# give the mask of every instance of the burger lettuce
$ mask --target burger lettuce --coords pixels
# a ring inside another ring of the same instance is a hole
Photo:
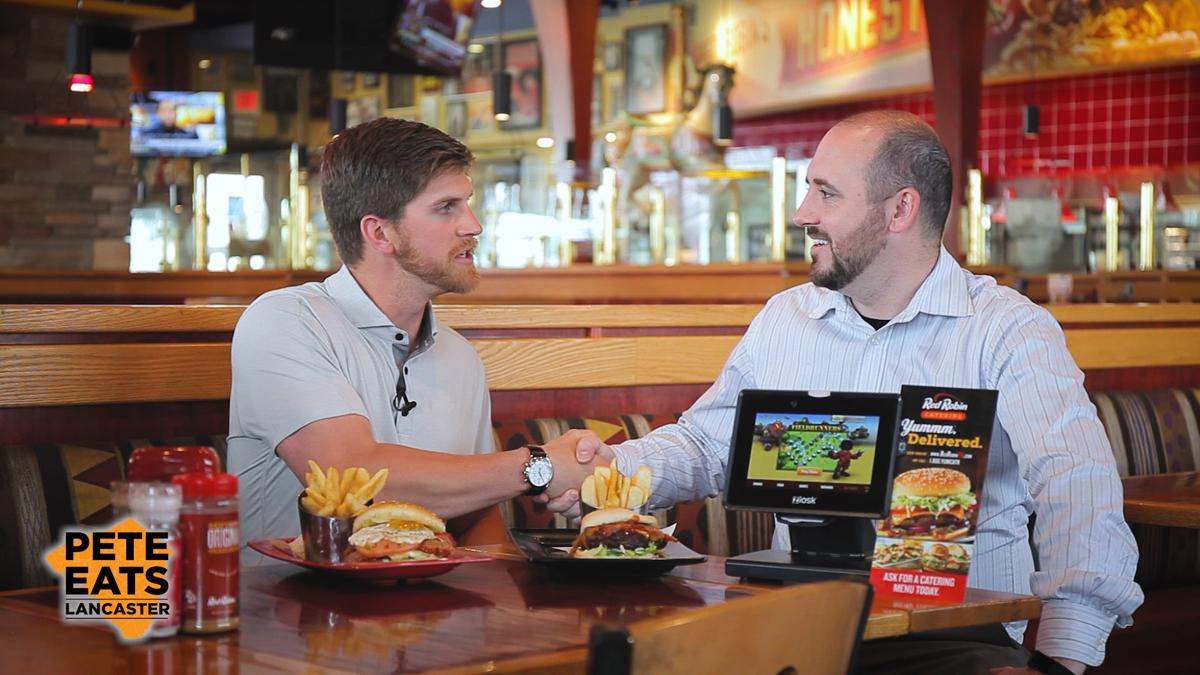
[[[958,493],[960,494],[941,496],[919,496],[903,495],[893,497],[892,508],[896,510],[904,509],[909,510],[925,509],[936,514],[951,511],[956,506],[961,507],[964,511],[972,507],[976,502],[974,494],[970,492]]]
[[[576,553],[576,557],[593,558],[636,558],[657,557],[661,549],[656,542],[651,542],[644,546],[632,549],[628,549],[623,546],[611,548],[603,543],[592,548],[581,550]]]

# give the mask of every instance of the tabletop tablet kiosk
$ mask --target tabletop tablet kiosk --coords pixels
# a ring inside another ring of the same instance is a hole
[[[865,579],[869,576],[875,536],[871,519],[887,517],[890,507],[900,401],[898,394],[745,390],[739,394],[724,495],[727,509],[775,512],[777,521],[790,527],[791,551],[765,550],[730,558],[726,564],[727,575],[787,581],[811,581],[855,575]]]

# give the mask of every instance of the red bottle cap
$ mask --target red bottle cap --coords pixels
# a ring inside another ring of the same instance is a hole
[[[185,499],[190,499],[206,497],[236,496],[238,491],[238,479],[236,475],[225,473],[203,473],[198,472],[174,475],[170,482],[181,486]]]
[[[153,446],[134,449],[127,467],[128,480],[135,482],[166,482],[174,475],[193,472],[216,473],[220,471],[220,463],[217,453],[213,448],[205,446]]]

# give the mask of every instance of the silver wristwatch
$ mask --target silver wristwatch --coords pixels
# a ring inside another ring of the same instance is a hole
[[[554,471],[552,462],[542,447],[535,445],[525,445],[531,454],[524,466],[523,471],[524,477],[529,486],[525,494],[530,495],[538,495],[545,491],[553,478]]]

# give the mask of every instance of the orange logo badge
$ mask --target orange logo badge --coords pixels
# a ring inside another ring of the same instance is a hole
[[[68,622],[85,621],[106,623],[115,628],[118,635],[124,642],[146,639],[152,622],[167,617],[172,610],[168,592],[170,581],[169,568],[174,552],[168,544],[168,532],[147,531],[136,519],[128,518],[107,528],[78,528],[65,531],[59,544],[45,552],[44,560],[62,579],[62,618]]]

